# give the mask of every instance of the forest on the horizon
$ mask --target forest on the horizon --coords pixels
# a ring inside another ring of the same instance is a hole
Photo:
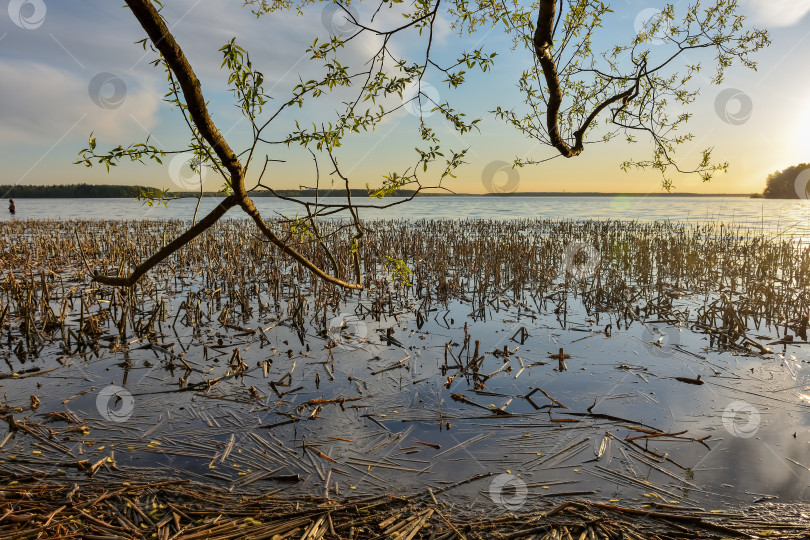
[[[0,191],[5,199],[44,198],[138,198],[169,199],[198,197],[200,192],[186,191],[178,192],[166,191],[156,188],[132,185],[99,185],[83,183],[79,184],[49,185],[0,185]],[[698,197],[727,196],[740,197],[753,196],[758,194],[717,194],[665,192],[656,193],[588,192],[499,192],[480,194],[444,192],[438,193],[420,193],[416,196],[552,196],[689,196]],[[273,191],[251,192],[252,197],[316,197],[316,189],[278,189]],[[345,197],[345,189],[317,190],[317,197]],[[370,197],[368,189],[350,189],[351,196],[355,198]],[[413,190],[397,190],[389,196],[398,197],[410,197],[414,195]],[[222,192],[203,192],[204,197],[224,196]],[[778,196],[770,198],[791,198]]]
[[[0,190],[4,194],[4,198],[113,198],[134,198],[144,194],[156,196],[162,193],[159,189],[127,185],[98,185],[82,183],[80,184],[46,185],[26,185],[0,186]]]

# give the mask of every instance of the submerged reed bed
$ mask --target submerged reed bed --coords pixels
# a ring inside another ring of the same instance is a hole
[[[0,223],[0,382],[4,392],[0,408],[0,479],[3,491],[0,538],[90,534],[96,537],[417,538],[655,538],[752,536],[769,529],[785,538],[799,538],[801,512],[785,520],[717,512],[731,498],[695,477],[695,468],[724,443],[702,417],[687,425],[661,415],[673,404],[721,402],[741,396],[804,418],[810,398],[796,372],[804,361],[810,303],[810,245],[798,239],[715,225],[537,220],[511,221],[394,221],[370,223],[360,251],[365,291],[347,292],[313,279],[258,236],[248,221],[223,221],[157,267],[130,290],[100,286],[89,279],[96,270],[113,275],[147,257],[188,226],[178,221],[21,221]],[[351,231],[337,221],[318,223],[325,245],[281,220],[273,225],[307,257],[339,276],[352,277]],[[526,504],[497,506],[474,518],[482,500],[492,499],[492,482],[505,474],[520,480],[529,495]],[[785,453],[787,466],[806,469],[801,453]],[[751,500],[774,499],[756,489]],[[799,489],[790,502],[805,500]],[[641,344],[637,358],[628,348]]]
[[[619,312],[625,320],[658,317],[701,329],[722,346],[764,350],[748,333],[764,331],[805,341],[810,305],[810,245],[786,237],[767,238],[720,225],[684,226],[667,223],[578,222],[568,221],[448,221],[376,222],[362,249],[364,291],[358,294],[370,303],[370,317],[405,307],[420,319],[455,298],[470,303],[472,317],[486,317],[486,308],[496,302],[511,302],[565,317],[568,300],[579,297],[589,313]],[[0,224],[0,324],[5,344],[20,358],[35,357],[47,343],[59,342],[65,351],[138,336],[158,335],[164,324],[198,328],[213,321],[232,326],[256,311],[286,318],[304,335],[309,324],[316,333],[324,333],[347,293],[313,279],[306,271],[284,259],[244,221],[227,221],[176,253],[130,291],[98,286],[89,279],[93,270],[112,272],[138,263],[184,229],[183,222],[103,222],[19,221]],[[286,237],[317,264],[335,269],[340,276],[351,275],[350,231],[333,221],[319,225],[327,235],[329,253],[279,224]],[[689,296],[694,308],[681,312],[673,307],[676,299]],[[414,274],[397,273],[389,258],[401,260]]]

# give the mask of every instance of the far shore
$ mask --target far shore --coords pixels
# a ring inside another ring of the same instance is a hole
[[[727,193],[635,193],[610,192],[512,192],[508,193],[419,193],[417,197],[530,197],[661,197],[668,198],[703,197],[763,198],[761,194]],[[11,190],[2,198],[9,199],[130,199],[136,196],[117,195],[91,194],[79,196],[43,193],[32,194],[26,193],[18,194]],[[268,192],[250,194],[254,198],[262,198],[279,196],[284,197],[313,198],[317,195],[313,191],[281,190],[275,195]],[[197,198],[201,194],[190,192],[169,192],[164,195],[166,199],[189,198]],[[317,194],[318,197],[331,198],[345,198],[345,191],[336,190],[324,191]],[[370,198],[365,190],[356,190],[352,189],[352,198]],[[223,193],[213,192],[205,192],[203,198],[224,198]],[[391,195],[393,197],[411,197],[411,193]]]

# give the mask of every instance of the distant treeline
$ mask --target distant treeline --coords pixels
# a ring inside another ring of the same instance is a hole
[[[304,197],[311,198],[316,196],[316,190],[312,189],[276,189],[275,194],[285,197]],[[346,189],[338,189],[326,190],[322,189],[317,191],[318,197],[346,197]],[[369,198],[369,191],[366,189],[351,189],[350,191],[352,198]],[[415,193],[411,190],[399,190],[389,195],[395,197],[410,197]],[[258,191],[250,193],[251,197],[271,197],[275,195],[269,191]]]
[[[615,197],[619,196],[626,197],[715,197],[719,196],[730,197],[750,197],[752,194],[730,194],[678,193],[668,193],[664,192],[648,193],[640,192],[636,193],[580,192],[518,192],[472,193],[457,193],[445,191],[438,192],[424,192],[419,194],[420,197],[450,197],[454,196],[475,197]],[[311,198],[315,196],[315,190],[276,189],[275,193],[280,196],[287,197],[306,197]],[[345,190],[337,189],[333,190],[319,190],[318,197],[345,197]],[[361,198],[370,196],[366,189],[350,189],[352,198]],[[169,197],[197,197],[200,192],[177,192],[168,194]],[[411,190],[398,190],[388,196],[399,197],[410,197],[415,193]],[[271,197],[275,195],[268,191],[250,192],[251,197]],[[206,192],[203,196],[222,196],[222,193]]]
[[[84,184],[35,186],[30,185],[0,186],[0,193],[5,199],[13,198],[136,198],[140,195],[143,198],[149,197],[158,198],[162,196],[169,199],[176,198],[199,197],[199,192],[186,191],[180,192],[166,191],[150,187],[119,185],[97,185]],[[649,197],[752,196],[741,194],[658,193],[617,193],[595,192],[503,192],[479,194],[441,192],[422,192],[418,196],[468,196],[559,197],[563,196],[578,197],[586,196],[597,197],[614,197],[618,196],[639,197]],[[280,196],[284,197],[311,198],[316,197],[316,189],[276,189],[275,193],[268,191],[255,191],[250,193],[252,198]],[[318,197],[346,197],[345,189],[317,190]],[[765,197],[786,198],[797,198],[795,191],[787,192],[783,195],[772,195],[771,180],[775,173],[769,179],[769,186],[765,192]],[[369,198],[369,191],[365,189],[350,189],[352,199]],[[399,190],[390,195],[394,197],[411,197],[415,192],[411,190]],[[789,173],[790,171],[810,168],[810,165],[800,165],[777,174]],[[204,192],[203,197],[223,197],[222,192]],[[789,189],[793,190],[793,181],[797,173],[791,172]],[[774,185],[778,185],[781,181],[773,181]]]
[[[139,196],[160,197],[163,191],[156,188],[137,186],[115,185],[96,185],[83,183],[70,185],[50,185],[38,186],[30,185],[0,186],[0,191],[5,199],[24,198],[135,198]],[[315,197],[317,191],[313,189],[283,189],[276,190],[276,194],[286,197]],[[318,190],[318,197],[345,197],[345,190]],[[199,192],[175,192],[169,191],[164,195],[169,198],[199,197]],[[353,198],[368,198],[369,192],[365,189],[350,189]],[[251,197],[273,197],[273,193],[267,191],[251,192]],[[413,191],[400,190],[392,194],[397,197],[407,197],[413,195]],[[203,196],[224,196],[218,192],[205,192]]]
[[[156,196],[161,193],[159,189],[136,186],[108,185],[78,184],[71,185],[56,185],[36,186],[30,185],[0,186],[0,192],[6,198],[122,198],[134,198],[143,193]]]
[[[295,198],[314,198],[316,195],[316,190],[300,189],[277,189],[273,192],[264,190],[262,191],[254,191],[249,193],[252,198],[272,197],[277,196]],[[339,197],[345,199],[346,195],[345,189],[341,190],[318,190],[317,197]],[[195,198],[199,196],[200,192],[189,192],[191,191],[175,192],[170,191],[166,193],[166,197],[171,198]],[[369,198],[369,191],[365,189],[350,189],[352,198]],[[390,195],[396,197],[409,197],[413,195],[414,191],[399,190]],[[203,197],[224,197],[222,192],[203,192]]]
[[[766,186],[763,192],[764,197],[768,198],[787,199],[806,199],[810,198],[810,185],[810,163],[802,163],[771,174],[767,177]]]

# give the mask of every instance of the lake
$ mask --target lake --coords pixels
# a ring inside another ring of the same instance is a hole
[[[365,209],[360,212],[363,219],[438,219],[503,219],[544,218],[653,221],[662,220],[693,223],[710,221],[737,225],[762,231],[798,233],[810,232],[810,205],[807,200],[771,200],[742,197],[668,197],[619,195],[615,196],[563,197],[507,197],[485,196],[425,197],[387,209]],[[133,199],[17,199],[17,215],[11,216],[6,212],[0,213],[0,220],[17,219],[192,219],[197,199],[181,199],[170,202],[168,206],[149,207]],[[273,198],[255,198],[255,204],[266,218],[282,215],[291,217],[305,212],[302,206]],[[200,216],[213,208],[219,199],[207,198],[201,202]],[[237,209],[232,209],[226,217],[237,218],[245,216]],[[321,198],[325,202],[337,203],[340,199]],[[365,204],[371,199],[360,199]]]

